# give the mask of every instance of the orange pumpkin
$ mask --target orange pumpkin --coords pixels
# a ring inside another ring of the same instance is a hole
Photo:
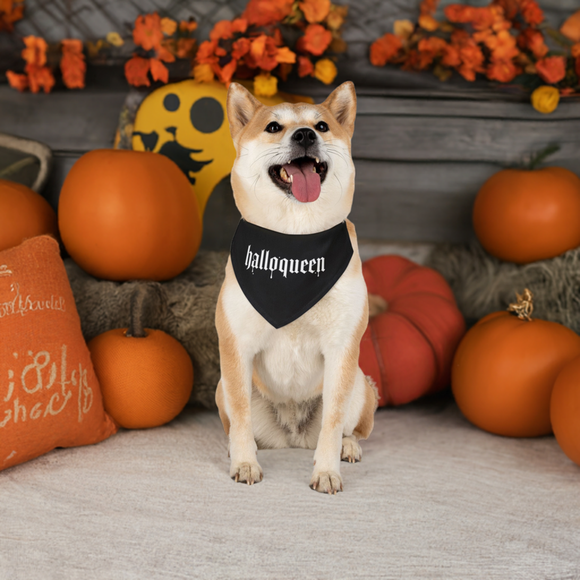
[[[491,254],[500,259],[522,264],[554,257],[566,251],[580,246],[580,178],[570,171],[558,166],[535,170],[506,169],[497,173],[485,182],[475,200],[473,211],[473,224],[476,235],[484,248]]]
[[[132,429],[157,427],[169,421],[180,413],[188,401],[193,387],[193,365],[189,355],[181,343],[163,331],[143,328],[145,308],[155,294],[147,284],[139,284],[131,300],[131,321],[128,329],[114,329],[98,335],[88,343],[94,368],[101,387],[105,409],[120,426]]]
[[[464,319],[457,307],[451,289],[441,275],[432,269],[420,266],[402,257],[396,256],[378,256],[363,263],[363,273],[370,296],[380,296],[386,308],[382,313],[372,317],[361,341],[359,363],[364,373],[372,377],[379,391],[379,405],[398,405],[406,403],[426,394],[437,392],[449,385],[450,369],[455,350],[465,331]]]
[[[26,239],[44,234],[48,234],[57,237],[57,221],[55,212],[49,204],[41,195],[24,185],[11,181],[0,179],[0,251],[16,246]]]
[[[531,304],[531,297],[519,297],[519,303],[510,307],[524,318],[511,314],[506,311],[489,314],[468,331],[458,348],[453,361],[451,383],[456,402],[467,419],[482,429],[499,435],[521,437],[541,436],[551,433],[550,414],[550,397],[556,377],[565,364],[580,355],[580,337],[571,330],[557,323],[540,320],[525,320],[525,304]]]
[[[198,203],[188,180],[175,163],[163,155],[147,152],[102,149],[92,151],[82,156],[74,165],[67,176],[60,195],[58,217],[62,240],[71,257],[85,270],[96,277],[119,281],[135,279],[167,280],[181,273],[195,257],[201,241],[202,227]]]
[[[552,428],[557,441],[564,452],[571,460],[580,465],[580,358],[576,358],[565,366],[558,375],[552,391],[550,409]]]

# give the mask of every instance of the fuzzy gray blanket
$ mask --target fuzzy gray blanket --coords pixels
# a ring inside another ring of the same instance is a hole
[[[469,244],[444,244],[435,248],[427,260],[427,265],[439,271],[451,286],[455,295],[459,308],[469,322],[477,320],[491,312],[506,309],[509,303],[515,302],[516,292],[521,294],[525,288],[529,288],[533,294],[534,310],[533,317],[558,322],[580,333],[580,248],[565,253],[555,258],[523,265],[500,261],[487,253],[477,242]]]
[[[214,321],[217,298],[223,281],[228,252],[206,252],[202,251],[185,271],[174,279],[163,282],[146,282],[151,298],[144,314],[144,326],[162,330],[179,340],[191,356],[194,367],[194,385],[190,401],[211,409],[215,408],[214,394],[220,376],[219,363],[218,339]],[[88,341],[99,334],[112,329],[128,327],[130,316],[130,302],[137,285],[145,282],[128,282],[122,283],[96,279],[85,272],[70,259],[66,259],[65,264],[80,317],[84,337]]]

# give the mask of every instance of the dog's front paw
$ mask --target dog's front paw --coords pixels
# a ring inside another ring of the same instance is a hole
[[[339,473],[332,471],[320,471],[313,474],[310,484],[310,488],[321,493],[335,494],[338,492],[343,490],[342,480]]]
[[[248,485],[252,485],[255,483],[261,482],[263,478],[263,473],[260,465],[256,462],[251,463],[247,462],[243,462],[235,465],[233,463],[230,472],[230,476],[236,482],[244,483],[245,481]]]
[[[360,462],[362,458],[362,450],[359,444],[353,436],[349,436],[347,437],[343,437],[342,443],[341,460],[346,461],[353,463]]]

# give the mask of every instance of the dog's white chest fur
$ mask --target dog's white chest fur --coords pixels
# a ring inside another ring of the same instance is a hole
[[[362,316],[366,298],[366,288],[361,271],[352,264],[325,297],[297,320],[279,329],[273,328],[249,303],[238,284],[232,284],[224,295],[224,305],[234,333],[244,343],[255,351],[254,366],[267,391],[266,395],[274,403],[303,402],[321,394],[325,364],[334,362],[327,359],[342,344],[347,344],[352,333],[353,322]]]

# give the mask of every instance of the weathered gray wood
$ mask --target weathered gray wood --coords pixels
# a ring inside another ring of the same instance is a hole
[[[39,141],[56,150],[86,151],[97,148],[112,146],[120,111],[125,98],[125,91],[66,91],[56,92],[48,95],[42,94],[20,93],[6,86],[0,86],[0,132],[7,133]]]
[[[467,119],[456,117],[377,116],[363,115],[357,118],[355,136],[353,140],[353,156],[359,158],[381,160],[467,161],[494,162],[505,164],[517,163],[530,154],[544,149],[548,144],[558,143],[562,148],[550,158],[550,162],[577,159],[580,166],[580,119],[555,120],[551,122],[501,119]]]

